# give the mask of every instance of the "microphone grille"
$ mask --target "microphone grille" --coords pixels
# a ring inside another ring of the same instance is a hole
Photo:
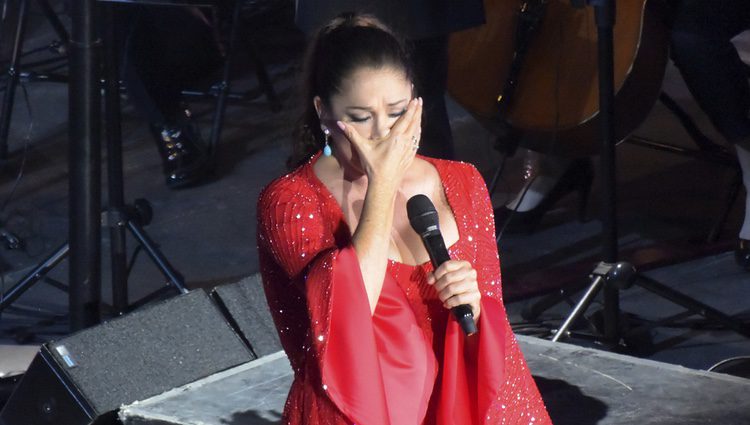
[[[439,223],[438,214],[433,204],[429,198],[421,193],[410,198],[407,202],[407,213],[411,226],[417,233],[421,235],[431,230],[431,227],[436,229]]]

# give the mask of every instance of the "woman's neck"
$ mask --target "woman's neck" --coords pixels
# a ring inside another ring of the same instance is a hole
[[[324,161],[322,165],[328,170],[329,176],[340,179],[344,182],[356,187],[366,188],[368,184],[368,177],[364,171],[354,166],[350,162],[340,160],[335,156],[325,157],[321,156],[320,160]]]

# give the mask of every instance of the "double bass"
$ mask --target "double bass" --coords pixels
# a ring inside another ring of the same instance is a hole
[[[486,23],[481,26],[452,34],[449,43],[449,65],[447,89],[450,95],[491,131],[509,134],[525,147],[550,154],[576,156],[594,154],[598,148],[598,76],[597,31],[593,7],[573,7],[570,0],[484,0]],[[617,2],[616,21],[614,28],[615,136],[617,141],[623,140],[643,122],[659,96],[667,62],[669,33],[665,20],[665,5],[655,0],[627,0]]]

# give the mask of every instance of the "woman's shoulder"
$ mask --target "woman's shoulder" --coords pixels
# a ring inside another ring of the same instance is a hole
[[[461,161],[440,159],[428,157],[419,157],[422,159],[425,166],[432,165],[437,172],[437,176],[442,180],[459,178],[463,180],[467,179],[474,180],[477,178],[482,179],[482,176],[473,164]]]
[[[311,178],[309,168],[311,163],[307,163],[286,174],[273,180],[261,191],[258,201],[258,207],[259,209],[291,202],[303,202],[316,194],[314,183]]]

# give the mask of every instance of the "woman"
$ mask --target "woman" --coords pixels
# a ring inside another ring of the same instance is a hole
[[[292,424],[450,424],[551,423],[510,328],[502,303],[499,264],[494,238],[492,210],[482,178],[470,165],[416,156],[420,135],[422,101],[414,97],[411,71],[403,45],[374,18],[363,16],[338,17],[318,33],[310,48],[307,59],[304,128],[297,151],[301,157],[314,155],[294,171],[270,184],[261,194],[258,206],[258,243],[265,293],[283,345],[296,375],[285,407],[283,421]],[[409,227],[405,202],[415,194],[427,194],[438,211],[443,235],[452,258],[434,271],[418,235]],[[470,304],[479,332],[466,338],[448,309],[460,304]]]

